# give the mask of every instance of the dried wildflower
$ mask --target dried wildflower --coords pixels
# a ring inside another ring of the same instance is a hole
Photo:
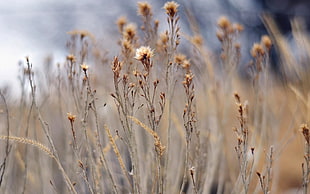
[[[73,114],[69,112],[68,114],[67,112],[67,117],[70,122],[74,122],[76,118],[76,115],[73,115]]]
[[[221,17],[220,17],[218,21],[218,25],[221,29],[226,30],[229,28],[230,28],[231,24],[227,17],[223,16]]]
[[[168,47],[168,43],[169,39],[168,33],[167,31],[162,33],[159,35],[159,38],[157,42],[157,49],[160,51],[166,51],[167,47]]]
[[[128,116],[130,119],[138,125],[142,127],[142,128],[146,130],[146,132],[147,132],[153,136],[154,140],[154,144],[156,153],[160,156],[162,156],[166,148],[161,142],[160,138],[156,132],[147,126],[139,120],[137,118],[130,116]]]
[[[73,55],[71,54],[66,57],[68,61],[75,62],[76,61],[76,57]]]
[[[89,68],[88,65],[84,64],[82,64],[81,67],[84,72],[86,72],[88,69]]]
[[[159,20],[155,20],[154,23],[155,29],[158,29],[159,24]]]
[[[307,125],[308,124],[303,124],[301,127],[301,131],[304,136],[305,139],[308,145],[310,142],[310,131]]]
[[[177,54],[176,56],[175,54],[174,60],[176,64],[184,64],[182,63],[186,60],[186,56],[182,54]]]
[[[112,63],[112,70],[114,75],[114,79],[117,80],[118,80],[118,79],[120,76],[120,72],[122,68],[122,64],[118,59],[118,57],[114,57],[114,59]]]
[[[135,77],[137,77],[141,75],[141,73],[139,71],[135,70],[132,72]]]
[[[258,56],[261,56],[265,54],[263,47],[262,48],[261,44],[255,43],[254,44],[251,50],[251,54],[254,58]]]
[[[191,65],[189,61],[190,60],[184,60],[182,66],[182,68],[186,70],[187,74],[188,72],[189,74]]]
[[[158,136],[154,136],[155,143],[154,141],[155,149],[156,151],[159,156],[163,156],[164,150],[165,152],[166,147],[162,145],[162,144],[159,137]]]
[[[191,86],[192,80],[194,76],[193,74],[189,72],[190,73],[187,73],[185,74],[183,82],[182,82],[185,87],[189,88],[190,84]]]
[[[166,2],[164,6],[164,8],[166,11],[167,15],[171,18],[172,18],[177,14],[178,10],[179,4],[173,1],[169,1],[171,2]]]
[[[231,25],[232,26],[227,27],[229,28],[225,30],[227,34],[232,34],[233,36],[236,32],[235,28]]]
[[[127,21],[126,17],[122,16],[120,17],[119,17],[116,23],[119,29],[119,33],[120,31],[122,34],[125,24],[126,26]]]
[[[137,29],[136,25],[132,23],[128,24],[124,27],[124,30],[123,35],[124,39],[129,40],[133,40],[136,35],[137,32],[136,28]]]
[[[240,43],[235,43],[234,46],[236,50],[240,50],[241,48],[241,47]]]
[[[261,40],[261,44],[265,46],[268,50],[270,50],[272,45],[272,42],[269,36],[265,35],[263,36],[262,36]]]
[[[152,15],[151,9],[151,5],[149,3],[145,2],[138,2],[138,15],[144,16],[144,17]]]
[[[160,40],[161,44],[166,45],[168,43],[169,39],[168,32],[167,31],[161,34],[160,35]]]
[[[137,85],[134,83],[130,82],[128,86],[129,88],[133,88]]]
[[[136,49],[136,54],[134,58],[140,61],[148,60],[154,56],[153,50],[148,46],[147,47],[145,46],[141,46],[140,48]]]
[[[191,40],[193,44],[199,46],[199,47],[203,45],[203,37],[199,35],[194,35],[196,36],[193,36]]]
[[[128,74],[124,74],[122,80],[125,86],[126,84],[127,86],[128,80],[129,82],[128,75]]]
[[[93,40],[95,40],[95,38],[92,33],[88,32],[90,31],[82,30],[75,30],[73,31],[67,32],[67,34],[74,35],[79,35],[81,39],[86,38],[84,37],[88,37],[92,39]]]
[[[133,52],[133,46],[130,41],[125,39],[125,40],[122,41],[122,46],[124,50],[124,52],[129,53]]]
[[[242,32],[244,29],[244,28],[241,24],[237,23],[235,24],[234,25],[234,30],[238,32]]]

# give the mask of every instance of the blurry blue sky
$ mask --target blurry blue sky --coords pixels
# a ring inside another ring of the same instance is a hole
[[[23,60],[25,56],[29,56],[35,67],[38,66],[43,62],[43,58],[50,55],[60,62],[66,57],[65,46],[68,36],[66,32],[76,29],[83,29],[88,30],[97,34],[105,34],[109,31],[108,27],[109,21],[117,16],[121,9],[120,4],[115,1],[98,1],[94,0],[80,1],[69,0],[65,1],[61,0],[46,0],[42,1],[34,0],[16,0],[8,1],[0,0],[0,22],[1,26],[0,31],[0,53],[1,58],[0,63],[0,85],[4,83],[10,83],[16,79],[18,67],[17,65],[18,61]],[[106,41],[112,40],[107,38]],[[103,18],[110,18],[108,20]]]

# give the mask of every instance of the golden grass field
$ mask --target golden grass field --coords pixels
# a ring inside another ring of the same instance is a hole
[[[165,4],[161,10],[153,10],[150,4],[141,1],[137,6],[137,13],[141,20],[142,26],[129,22],[126,17],[119,17],[114,28],[119,29],[119,38],[113,46],[119,50],[119,54],[113,58],[108,55],[108,48],[103,49],[101,44],[89,31],[79,30],[68,32],[67,53],[66,61],[55,64],[48,59],[40,71],[28,56],[20,66],[19,78],[20,88],[1,88],[0,93],[1,146],[0,157],[0,193],[193,193],[307,193],[310,169],[310,133],[307,124],[310,119],[310,81],[309,76],[310,38],[301,19],[291,18],[292,30],[297,49],[293,50],[270,15],[262,15],[263,20],[269,33],[253,44],[252,50],[246,51],[253,57],[244,65],[242,46],[238,41],[245,27],[223,16],[216,21],[218,30],[214,37],[222,49],[220,53],[213,52],[200,34],[193,17],[179,18],[179,4],[172,1]],[[179,24],[182,19],[191,21],[192,35],[185,34]],[[271,69],[271,50],[278,54],[278,70]],[[166,14],[167,20],[159,21],[152,17],[154,11]],[[11,90],[20,90],[20,99],[9,98]],[[186,44],[187,52],[181,53],[179,46]],[[168,28],[162,32],[157,29],[164,23]]]

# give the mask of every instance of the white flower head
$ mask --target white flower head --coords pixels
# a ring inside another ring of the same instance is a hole
[[[136,49],[136,54],[134,58],[140,61],[147,60],[148,60],[154,56],[154,53],[152,49],[148,46],[141,46],[140,48]]]

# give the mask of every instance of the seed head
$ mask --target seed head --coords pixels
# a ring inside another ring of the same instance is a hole
[[[131,41],[126,39],[121,42],[123,48],[126,53],[130,53],[133,52],[133,48],[134,50],[132,43],[130,42]]]
[[[192,82],[194,75],[191,73],[189,72],[185,74],[184,79],[182,83],[184,87],[189,88],[192,83]]]
[[[165,33],[160,34],[160,42],[164,45],[168,43],[169,39],[168,32],[163,32]]]
[[[241,32],[245,29],[244,28],[241,24],[237,23],[235,25],[234,23],[234,28],[237,32]]]
[[[176,64],[184,64],[182,63],[186,60],[186,56],[182,54],[177,54],[176,56],[175,54],[174,60]]]
[[[304,136],[305,139],[308,145],[310,142],[310,131],[307,125],[305,124],[304,123],[301,127],[301,131]]]
[[[67,112],[67,117],[70,122],[74,122],[76,117],[76,115],[73,115],[73,114],[69,112],[68,114]]]
[[[76,60],[76,57],[73,55],[71,54],[67,56],[67,60],[73,62],[77,61]]]
[[[272,43],[272,42],[269,36],[265,35],[263,37],[262,35],[261,42],[269,51],[271,49]]]
[[[140,48],[136,49],[136,54],[134,58],[140,61],[148,60],[154,56],[153,50],[148,46],[141,46]]]
[[[88,65],[84,64],[82,64],[81,67],[84,72],[86,72],[88,69],[89,68]]]
[[[127,24],[124,28],[124,32],[123,33],[124,39],[129,40],[133,40],[136,35],[137,32],[136,28],[137,28],[135,24],[129,23],[131,24]]]
[[[189,60],[184,60],[183,63],[182,68],[186,70],[188,72],[190,72],[190,69],[191,65]]]
[[[122,64],[118,59],[118,57],[114,57],[114,59],[112,63],[112,70],[114,74],[114,79],[117,80],[120,76],[120,72],[122,68]]]
[[[95,40],[94,36],[88,31],[84,30],[74,30],[66,33],[72,35],[76,35],[80,36],[81,39],[86,38],[84,37],[88,37],[92,39],[93,40]]]
[[[221,29],[226,30],[231,26],[231,24],[227,17],[223,16],[221,17],[220,17],[218,21],[218,25]]]
[[[234,46],[236,50],[240,50],[241,48],[241,47],[240,43],[235,43]]]
[[[258,56],[261,56],[265,54],[263,47],[262,48],[261,44],[255,43],[254,44],[251,50],[251,54],[254,58]]]
[[[120,17],[119,17],[116,23],[118,27],[120,32],[122,33],[125,25],[126,25],[127,21],[126,17],[122,16]]]
[[[151,9],[151,5],[149,3],[145,2],[138,2],[138,15],[144,16],[144,17],[152,15]]]
[[[167,15],[171,18],[172,18],[177,14],[178,10],[179,4],[174,1],[169,1],[171,2],[166,2],[164,6],[164,8],[166,11]]]
[[[193,36],[191,40],[194,45],[201,46],[203,45],[203,37],[199,35],[194,35],[196,36]]]

